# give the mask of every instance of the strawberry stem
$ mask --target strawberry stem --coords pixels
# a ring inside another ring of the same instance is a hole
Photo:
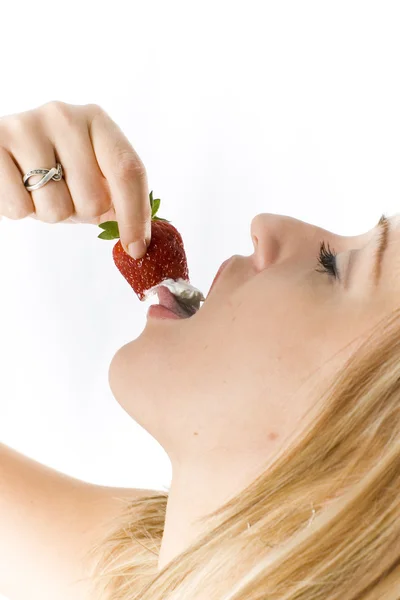
[[[117,221],[106,221],[98,226],[105,231],[98,235],[98,238],[103,239],[110,240],[120,238],[120,235]],[[165,219],[160,218],[156,216],[160,206],[160,199],[153,199],[153,191],[151,191],[149,197],[150,197],[151,215],[151,221],[159,221],[170,222]]]

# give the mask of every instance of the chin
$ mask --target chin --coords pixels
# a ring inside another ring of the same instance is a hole
[[[125,411],[142,425],[144,415],[151,407],[155,408],[160,401],[160,397],[165,395],[165,389],[172,389],[173,383],[177,377],[174,365],[179,364],[183,344],[182,335],[177,334],[175,329],[175,335],[169,333],[174,322],[170,321],[164,322],[154,318],[155,323],[149,323],[138,337],[119,348],[112,358],[108,370],[108,384],[115,399]]]
[[[167,408],[188,395],[192,389],[192,379],[197,377],[201,358],[204,354],[204,345],[212,344],[217,326],[223,327],[223,310],[220,306],[220,298],[216,296],[205,301],[202,307],[191,317],[179,319],[162,319],[148,316],[145,325],[138,337],[122,346],[113,356],[108,369],[108,378],[109,386],[115,399],[128,414],[149,431],[149,423],[154,421],[154,410],[163,413]]]

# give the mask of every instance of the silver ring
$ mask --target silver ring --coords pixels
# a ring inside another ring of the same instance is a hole
[[[52,169],[43,169],[45,168],[31,170],[23,176],[23,181],[27,191],[33,191],[38,189],[42,187],[51,180],[57,181],[61,180],[63,176],[63,172],[61,164],[57,162],[57,167],[53,167]],[[35,175],[45,175],[40,181],[33,185],[27,185],[28,179]]]

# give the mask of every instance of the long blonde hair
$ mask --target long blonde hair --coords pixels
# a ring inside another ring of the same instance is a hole
[[[400,592],[400,308],[378,324],[331,382],[321,401],[316,417],[254,482],[207,518],[207,532],[157,573],[158,559],[164,526],[168,493],[157,492],[147,498],[128,502],[120,516],[110,526],[109,533],[92,548],[91,555],[96,557],[96,566],[92,574],[96,600],[191,600],[197,598],[215,600],[399,600]]]

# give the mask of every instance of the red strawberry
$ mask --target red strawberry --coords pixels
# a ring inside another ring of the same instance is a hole
[[[146,254],[140,259],[136,260],[126,253],[123,248],[120,239],[113,248],[113,256],[116,266],[133,289],[141,301],[146,299],[144,292],[168,279],[176,280],[181,279],[189,283],[189,275],[186,256],[181,235],[175,227],[168,221],[155,216],[160,206],[160,199],[153,200],[153,192],[150,192],[150,202],[152,210],[151,241]],[[118,222],[114,221],[107,221],[98,226],[105,231],[97,237],[108,240],[119,238]]]

